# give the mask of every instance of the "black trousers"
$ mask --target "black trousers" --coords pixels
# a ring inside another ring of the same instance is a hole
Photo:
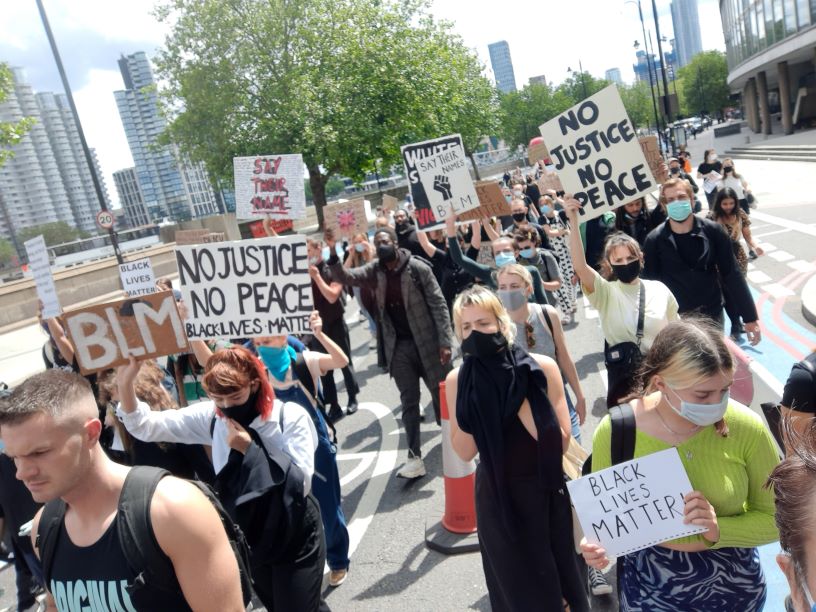
[[[306,515],[304,519],[304,529],[310,534],[298,552],[294,555],[295,559],[287,563],[265,563],[261,560],[252,559],[253,588],[268,612],[322,612],[330,609],[321,596],[324,566],[326,559],[326,546],[321,516],[317,503],[310,494],[306,499]]]
[[[419,382],[422,378],[432,397],[437,425],[441,423],[439,397],[439,385],[441,381],[430,378],[425,371],[415,342],[410,339],[398,339],[390,366],[390,371],[399,390],[402,409],[402,420],[405,428],[410,457],[421,457],[419,404],[420,400],[420,391]]]
[[[352,401],[359,394],[359,386],[355,378],[351,355],[351,351],[348,327],[342,316],[331,322],[323,322],[323,332],[340,347],[349,359],[348,365],[342,369],[344,381],[349,400]],[[333,370],[321,377],[324,401],[327,407],[331,408],[335,406],[339,407],[338,395]],[[325,352],[325,350],[316,339],[312,339],[309,349]]]

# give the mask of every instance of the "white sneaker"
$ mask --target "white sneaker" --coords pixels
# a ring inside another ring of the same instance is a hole
[[[426,471],[423,460],[419,457],[413,457],[408,459],[404,466],[398,470],[396,476],[400,478],[409,479],[416,479],[426,475]]]

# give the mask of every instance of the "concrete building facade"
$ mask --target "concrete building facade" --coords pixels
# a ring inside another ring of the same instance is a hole
[[[779,113],[783,132],[790,135],[797,126],[811,126],[816,120],[816,0],[720,0],[720,11],[726,43],[726,53],[729,71],[727,80],[732,93],[741,94],[746,121],[755,133],[772,134],[772,115]]]
[[[702,43],[697,0],[671,0],[671,11],[674,35],[675,48],[677,55],[677,67],[681,68],[687,65],[693,57],[702,51]]]
[[[618,68],[612,68],[605,71],[605,79],[611,83],[618,85],[622,85],[623,81],[620,69]]]
[[[488,45],[489,54],[497,88],[504,93],[514,92],[517,90],[514,72],[508,41],[499,41]]]
[[[139,52],[128,56],[122,56],[118,62],[125,87],[114,94],[135,166],[135,170],[145,207],[151,220],[155,221],[165,217],[180,220],[217,213],[215,197],[202,164],[194,164],[185,159],[172,147],[156,147],[157,139],[166,127],[166,122],[160,113],[153,75],[146,53]]]

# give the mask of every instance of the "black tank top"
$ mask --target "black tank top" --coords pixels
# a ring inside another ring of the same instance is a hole
[[[504,429],[505,459],[505,473],[507,478],[524,478],[538,476],[538,456],[537,441],[526,429],[517,415],[509,419]]]
[[[120,543],[116,518],[102,536],[92,545],[85,547],[76,546],[70,539],[65,528],[64,520],[60,528],[52,568],[51,583],[47,585],[60,612],[79,612],[85,610],[105,612],[134,612],[168,610],[191,611],[180,591],[176,592],[164,591],[141,584],[134,589],[137,573],[129,567]]]

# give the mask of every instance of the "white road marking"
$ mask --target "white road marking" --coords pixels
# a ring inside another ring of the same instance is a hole
[[[764,213],[753,211],[751,217],[766,222],[772,223],[781,227],[788,228],[801,233],[816,237],[816,227],[803,223]]]
[[[783,262],[789,261],[795,258],[795,256],[783,250],[779,250],[768,254],[769,257],[776,260],[776,261]]]
[[[765,252],[767,254],[773,251],[777,250],[777,247],[775,245],[768,243],[764,243],[761,241],[759,241],[759,245]]]
[[[808,273],[816,270],[816,264],[809,262],[801,260],[795,260],[787,263],[788,266],[795,270],[799,272]]]
[[[775,297],[793,296],[796,293],[784,285],[777,283],[773,283],[771,284],[765,285],[761,288],[763,292],[766,292]]]
[[[757,270],[747,272],[747,277],[749,281],[755,284],[761,284],[770,282],[772,279],[769,275],[762,271]]]
[[[784,229],[768,232],[757,234],[753,234],[753,231],[751,235],[755,238],[759,238],[772,235],[790,232],[790,231],[794,231],[790,228],[785,228],[787,229]]]

